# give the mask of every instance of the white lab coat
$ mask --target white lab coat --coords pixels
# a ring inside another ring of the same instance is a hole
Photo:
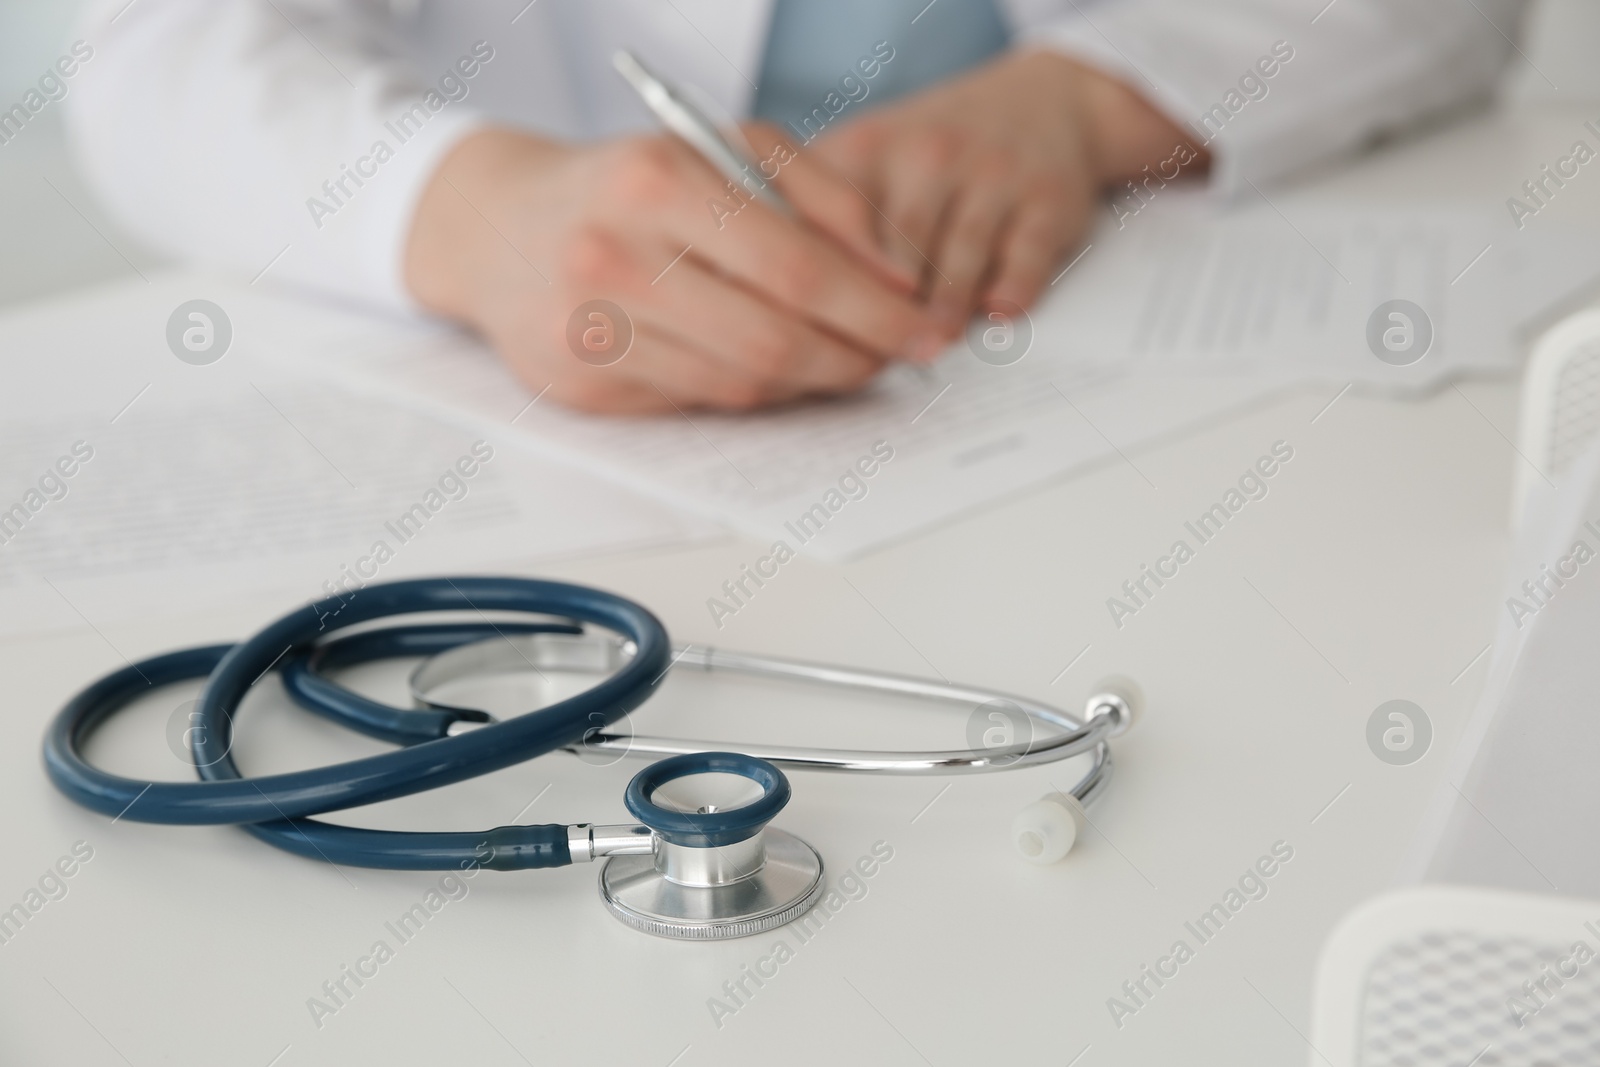
[[[650,117],[609,65],[611,51],[630,46],[674,80],[696,85],[731,116],[744,114],[753,96],[771,3],[753,0],[136,0],[101,0],[80,32],[95,52],[72,81],[66,103],[70,131],[89,179],[116,215],[142,238],[177,255],[255,276],[271,263],[272,276],[395,308],[412,306],[400,275],[404,244],[417,197],[444,153],[465,133],[487,120],[511,122],[563,139],[599,137],[652,128]],[[1174,119],[1210,141],[1217,186],[1260,185],[1449,104],[1491,91],[1516,31],[1520,0],[1323,0],[1001,0],[1019,45],[1057,48],[1126,80]],[[1276,46],[1294,54],[1247,94],[1238,85]]]

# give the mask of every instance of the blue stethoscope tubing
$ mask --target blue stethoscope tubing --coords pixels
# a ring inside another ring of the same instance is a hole
[[[237,824],[264,842],[298,855],[343,865],[415,870],[458,869],[471,862],[495,871],[560,866],[571,862],[565,824],[509,826],[474,832],[401,832],[342,827],[307,817],[433,789],[501,769],[579,742],[595,726],[613,723],[643,703],[669,667],[670,641],[661,623],[645,608],[624,598],[587,587],[536,579],[457,577],[370,584],[349,598],[330,597],[284,616],[241,643],[190,648],[135,662],[96,681],[71,699],[53,721],[44,741],[44,762],[51,781],[75,802],[106,815],[153,823],[194,825]],[[486,721],[469,712],[409,711],[383,706],[319,678],[310,661],[320,654],[345,663],[390,656],[426,654],[510,630],[574,632],[572,624],[438,624],[365,631],[329,642],[328,633],[390,616],[455,611],[534,613],[598,625],[623,635],[637,651],[618,671],[582,693],[535,711],[452,736],[444,735],[452,720]],[[395,751],[309,770],[252,778],[244,777],[231,756],[232,716],[251,687],[275,666],[283,670],[290,695],[309,708],[368,734],[405,745]],[[198,677],[208,678],[194,711],[193,752],[200,782],[155,782],[121,777],[92,766],[81,753],[90,735],[112,715],[158,687]]]

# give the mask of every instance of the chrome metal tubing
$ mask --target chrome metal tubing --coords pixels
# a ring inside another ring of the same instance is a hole
[[[814,747],[737,744],[738,750],[788,769],[871,772],[901,775],[992,772],[1053,762],[1092,752],[1096,760],[1088,776],[1100,780],[1109,774],[1110,752],[1105,742],[1120,722],[1111,714],[1097,714],[1086,723],[1053,706],[1007,693],[892,674],[689,645],[674,652],[673,668],[684,666],[748,676],[879,692],[969,707],[992,702],[1010,703],[1036,722],[1043,722],[1061,732],[1053,736],[984,750],[894,751],[853,750]],[[649,756],[662,756],[729,747],[729,743],[641,735],[623,736],[600,731],[587,737],[583,747],[590,752],[609,750]]]
[[[671,666],[905,697],[968,708],[996,702],[1011,705],[1053,734],[995,748],[915,751],[838,749],[618,734],[600,730],[586,736],[581,747],[589,756],[601,752],[656,757],[732,748],[789,769],[916,775],[990,772],[1030,767],[1088,754],[1093,764],[1071,792],[1085,803],[1103,788],[1113,765],[1108,739],[1125,730],[1129,717],[1113,703],[1092,703],[1086,716],[1078,717],[1042,702],[1004,692],[889,673],[690,645],[676,649]],[[608,673],[632,657],[632,647],[614,635],[593,628],[580,635],[543,634],[487,640],[448,651],[420,665],[412,676],[413,697],[418,706],[443,706],[430,697],[431,689],[472,674],[524,670]]]
[[[590,862],[598,858],[616,855],[649,855],[655,851],[655,839],[649,827],[639,824],[622,824],[594,825],[585,823],[569,825],[567,831],[569,852],[573,863]]]

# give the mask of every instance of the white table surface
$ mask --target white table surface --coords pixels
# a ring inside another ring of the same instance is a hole
[[[1076,705],[1102,673],[1132,674],[1148,693],[1148,715],[1117,747],[1117,775],[1077,852],[1056,867],[1032,868],[1012,854],[1005,831],[1016,810],[1065,779],[1059,767],[956,780],[794,776],[795,798],[780,824],[813,842],[836,873],[884,840],[894,857],[736,1013],[715,1023],[707,1002],[793,931],[713,945],[661,942],[627,930],[598,905],[594,868],[479,876],[318,1028],[306,1000],[368,949],[437,879],[429,874],[336,869],[272,851],[237,831],[109,823],[58,796],[39,770],[38,740],[49,717],[83,682],[130,657],[246,632],[287,606],[271,596],[222,604],[206,616],[177,616],[0,642],[12,743],[0,750],[0,809],[6,813],[0,908],[10,907],[77,840],[95,855],[0,953],[0,1061],[36,1064],[626,1063],[631,1064],[1282,1064],[1304,1060],[1312,967],[1321,938],[1348,908],[1388,884],[1482,680],[1508,536],[1515,383],[1488,381],[1404,404],[1326,389],[1298,392],[840,567],[796,561],[718,634],[703,603],[757,546],[734,538],[689,548],[568,561],[542,574],[599,584],[649,604],[678,639],[949,676]],[[1473,120],[1320,183],[1320,195],[1468,201],[1488,212],[1576,137],[1585,109]],[[455,828],[505,823],[538,796],[525,821],[621,820],[620,790],[637,761],[599,769],[560,755],[358,814],[371,825]],[[1252,503],[1119,633],[1104,602],[1279,439],[1296,450],[1264,500]],[[1293,846],[1293,860],[1132,1017],[1115,1026],[1106,1002],[1186,931],[1277,840]],[[372,749],[300,714],[244,723],[243,765],[261,772]],[[1421,704],[1437,731],[1430,754],[1406,768],[1379,763],[1363,739],[1368,714],[1396,696]],[[176,691],[113,726],[95,752],[118,769],[182,778],[159,733]],[[1600,178],[1586,173],[1539,223],[1600,216]]]

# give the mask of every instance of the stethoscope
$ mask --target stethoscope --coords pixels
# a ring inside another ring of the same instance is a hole
[[[1024,809],[1011,828],[1018,851],[1036,863],[1054,862],[1070,849],[1083,822],[1082,807],[1104,791],[1112,766],[1108,740],[1129,728],[1139,705],[1130,685],[1106,687],[1092,696],[1081,720],[1043,703],[980,688],[689,646],[674,652],[662,624],[646,608],[614,594],[571,584],[519,578],[464,577],[395,581],[305,605],[238,644],[195,647],[148,658],[106,675],[74,696],[53,720],[43,745],[47,773],[68,798],[111,817],[165,824],[237,824],[268,844],[305,857],[343,865],[412,870],[521,870],[606,859],[600,892],[611,913],[637,929],[666,937],[706,939],[746,936],[784,925],[812,907],[825,890],[821,855],[799,838],[768,825],[791,798],[785,768],[911,774],[997,771],[1092,754],[1089,768],[1068,792],[1052,794]],[[964,751],[893,752],[750,745],[741,753],[714,751],[711,743],[609,733],[605,729],[644,703],[669,671],[684,667],[892,694],[970,708],[1006,705],[1052,733]],[[424,791],[500,769],[555,750],[665,756],[632,778],[623,799],[636,824],[513,825],[477,832],[401,832],[339,826],[310,817]],[[233,716],[250,687],[275,668],[295,702],[350,729],[402,746],[394,751],[309,770],[246,779],[231,756]],[[113,775],[90,764],[81,753],[90,736],[114,714],[157,687],[206,676],[187,734],[200,782],[145,781]],[[480,708],[454,705],[441,694],[464,678],[507,671],[596,675],[595,683],[577,694],[501,721]],[[330,673],[362,662],[424,656],[410,678],[414,708],[396,708],[339,685]],[[428,623],[358,628],[402,615],[461,611],[531,613],[538,621]]]

